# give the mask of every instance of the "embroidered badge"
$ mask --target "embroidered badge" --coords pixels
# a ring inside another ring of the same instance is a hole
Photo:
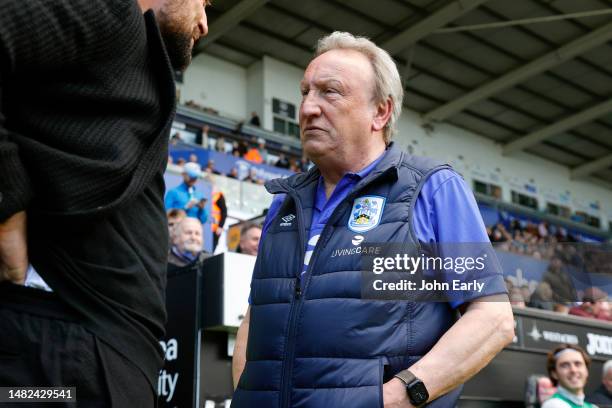
[[[359,233],[368,231],[379,225],[382,215],[385,203],[385,198],[380,196],[364,196],[355,199],[348,222],[348,227],[351,231]]]

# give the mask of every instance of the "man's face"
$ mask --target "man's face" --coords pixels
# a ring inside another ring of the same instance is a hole
[[[610,393],[612,393],[612,369],[608,369],[608,370],[605,375],[602,379],[602,382],[604,386],[608,391]]]
[[[584,360],[580,352],[573,350],[569,350],[563,352],[557,359],[555,369],[553,375],[563,387],[575,393],[582,393],[588,378],[588,371]]]
[[[190,219],[188,218],[183,220],[176,230],[176,245],[180,252],[186,252],[197,253],[203,250],[202,226],[197,219]]]
[[[245,235],[241,236],[240,243],[241,252],[245,254],[252,255],[256,256],[257,255],[259,243],[262,231],[260,228],[250,228]]]
[[[159,10],[155,13],[165,45],[171,62],[174,69],[184,71],[191,61],[192,49],[199,39],[207,34],[208,30],[205,7],[209,0],[163,0]]]
[[[300,135],[303,148],[309,158],[315,160],[323,155],[341,152],[350,152],[358,148],[372,132],[372,120],[377,108],[373,102],[374,90],[374,73],[369,60],[361,53],[351,50],[331,50],[317,57],[307,67],[301,85],[302,101],[299,113]]]
[[[172,235],[172,233],[176,225],[178,225],[184,217],[182,216],[169,216],[168,219],[168,226],[170,234]]]
[[[196,178],[191,178],[188,174],[184,173],[183,173],[183,179],[185,183],[186,184],[190,187],[194,186],[197,183],[198,179]]]

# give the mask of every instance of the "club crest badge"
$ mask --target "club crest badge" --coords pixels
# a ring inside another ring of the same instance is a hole
[[[380,223],[385,203],[385,198],[380,196],[363,196],[355,199],[348,222],[348,228],[354,232],[360,233],[368,231],[376,227]]]

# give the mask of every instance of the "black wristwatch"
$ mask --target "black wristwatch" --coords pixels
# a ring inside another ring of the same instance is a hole
[[[429,394],[426,388],[424,383],[412,373],[408,370],[404,370],[395,375],[395,377],[401,380],[405,385],[407,394],[411,404],[417,407],[421,406],[425,404],[429,398]]]

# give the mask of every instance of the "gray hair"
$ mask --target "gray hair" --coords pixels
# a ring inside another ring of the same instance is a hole
[[[612,370],[612,360],[608,360],[604,363],[603,368],[603,377],[605,377],[607,373],[611,368]]]
[[[402,108],[403,92],[403,88],[397,66],[387,51],[379,47],[366,37],[356,36],[346,32],[336,31],[318,40],[315,53],[315,57],[332,50],[339,49],[353,50],[359,52],[369,59],[374,72],[374,93],[375,103],[385,103],[389,97],[393,106],[391,116],[385,127],[383,133],[385,142],[388,143],[395,132],[396,134],[396,124],[401,114]]]

